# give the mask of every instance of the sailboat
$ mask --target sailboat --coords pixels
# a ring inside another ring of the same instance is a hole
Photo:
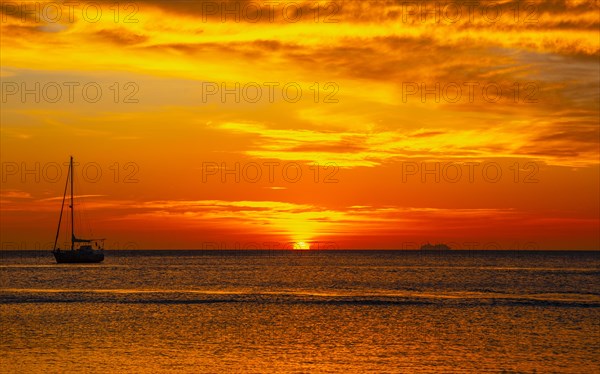
[[[103,244],[105,239],[83,239],[75,237],[74,217],[73,182],[74,171],[73,162],[73,158],[71,155],[63,198],[56,236],[52,253],[53,253],[57,263],[98,263],[104,261]],[[71,241],[70,250],[61,250],[57,246],[66,198],[69,185],[70,185],[70,201]]]

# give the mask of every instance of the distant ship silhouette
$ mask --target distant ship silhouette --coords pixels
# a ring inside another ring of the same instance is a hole
[[[429,243],[426,244],[421,246],[420,249],[421,250],[433,250],[444,251],[451,250],[451,249],[448,245],[444,244],[440,244],[432,245]]]
[[[104,261],[103,244],[104,239],[84,239],[76,238],[75,234],[74,221],[73,183],[73,157],[70,157],[69,171],[67,177],[67,183],[65,187],[58,226],[52,253],[53,253],[57,263],[98,263]],[[71,246],[70,250],[61,251],[57,246],[64,207],[69,181],[70,183],[70,203],[69,207],[71,210],[70,218],[71,222]]]

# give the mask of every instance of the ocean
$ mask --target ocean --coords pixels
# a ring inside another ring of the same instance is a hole
[[[30,251],[1,251],[0,256],[0,288],[1,372],[11,373],[98,372],[275,373],[279,372],[414,373],[438,372],[467,373],[497,372],[508,373],[600,373],[600,252],[514,251],[107,251],[103,264],[56,265],[50,252]]]

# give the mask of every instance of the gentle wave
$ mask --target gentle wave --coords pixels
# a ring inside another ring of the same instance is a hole
[[[454,266],[432,265],[423,266],[417,265],[396,265],[392,266],[381,266],[382,270],[386,270],[390,272],[400,272],[406,269],[414,270],[433,269],[462,270],[477,270],[500,271],[515,271],[538,272],[583,273],[600,275],[600,268],[596,267],[586,268],[564,267],[510,267],[504,266],[500,267],[494,266]],[[19,268],[23,269],[46,268],[66,268],[73,269],[96,268],[110,269],[113,268],[136,268],[141,266],[135,266],[128,264],[78,264],[74,266],[73,264],[0,264],[0,269],[7,268]],[[212,265],[200,264],[178,264],[176,265],[157,265],[151,266],[145,265],[144,268],[159,269],[166,268],[177,269],[195,268]],[[338,266],[338,268],[346,268],[353,269],[353,267],[348,267]],[[229,266],[220,264],[220,266]],[[232,267],[237,265],[228,265]]]
[[[93,290],[71,289],[2,289],[0,293],[0,302],[8,304],[15,303],[120,303],[147,304],[195,304],[237,302],[255,303],[308,304],[403,305],[415,304],[422,305],[508,305],[574,307],[600,307],[600,296],[587,294],[508,294],[477,292],[450,292],[442,293],[420,292],[338,292],[334,293],[314,291],[264,291],[258,292],[250,290],[223,291],[219,290],[169,290],[97,289]]]

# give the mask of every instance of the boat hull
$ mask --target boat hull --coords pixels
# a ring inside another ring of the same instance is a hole
[[[84,252],[77,250],[69,251],[57,251],[53,252],[55,258],[57,263],[98,263],[104,261],[104,254],[98,251],[88,252]]]

